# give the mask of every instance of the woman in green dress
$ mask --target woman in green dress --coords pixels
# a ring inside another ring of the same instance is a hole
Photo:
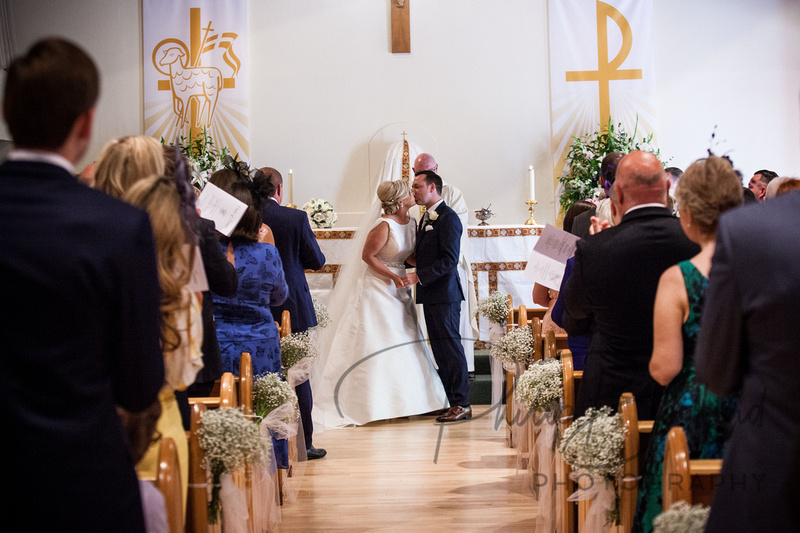
[[[702,247],[699,254],[668,269],[661,275],[655,300],[653,351],[649,367],[652,377],[666,388],[656,417],[647,453],[645,470],[638,500],[634,532],[652,532],[654,518],[662,512],[662,478],[664,449],[669,428],[682,425],[687,437],[691,458],[722,458],[728,425],[736,405],[736,397],[719,398],[695,381],[694,353],[705,291],[715,246],[716,230],[720,215],[725,211],[742,204],[743,187],[729,160],[711,155],[692,164],[680,179],[676,190],[681,224],[688,238]]]

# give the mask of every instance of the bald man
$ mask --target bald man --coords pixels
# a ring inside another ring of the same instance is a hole
[[[462,303],[460,325],[459,329],[470,375],[474,375],[474,341],[478,339],[479,331],[476,318],[477,298],[474,288],[474,280],[468,256],[468,232],[467,228],[469,212],[466,202],[460,190],[454,186],[442,180],[442,198],[447,205],[456,212],[461,222],[462,230],[459,261],[457,269],[460,282],[465,291],[465,299]],[[412,167],[414,174],[424,171],[438,172],[438,165],[432,154],[422,153],[416,157]]]
[[[587,408],[609,406],[615,410],[622,392],[632,392],[636,399],[640,419],[654,419],[663,389],[651,378],[648,368],[653,342],[653,304],[660,275],[669,267],[698,253],[700,248],[686,237],[678,221],[666,207],[669,181],[658,159],[650,153],[637,151],[626,155],[619,164],[614,186],[617,197],[615,207],[623,215],[618,225],[581,240],[577,245],[573,273],[563,290],[567,330],[571,336],[593,332],[575,410],[575,416],[581,416]]]

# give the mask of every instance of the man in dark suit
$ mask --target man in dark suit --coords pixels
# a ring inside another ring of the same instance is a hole
[[[274,319],[280,323],[283,311],[288,310],[291,318],[292,332],[302,332],[316,325],[317,321],[311,296],[305,274],[305,269],[318,270],[325,264],[325,256],[321,251],[309,223],[307,215],[304,211],[280,206],[283,195],[283,182],[281,174],[275,168],[265,167],[260,169],[267,181],[266,195],[270,197],[263,203],[262,219],[272,230],[283,265],[284,271],[290,294],[282,305],[271,308]],[[313,406],[312,390],[308,380],[295,388],[298,398],[308,459],[318,459],[326,456],[326,450],[313,447],[313,423],[311,414]]]
[[[724,454],[721,483],[717,486],[706,532],[744,531],[799,532],[796,496],[800,461],[800,309],[800,251],[797,228],[800,224],[800,192],[791,192],[759,204],[753,204],[725,213],[720,221],[695,356],[697,379],[719,396],[742,391]]]
[[[648,152],[633,152],[621,159],[616,176],[617,211],[624,214],[619,224],[578,242],[573,272],[564,289],[564,297],[567,333],[576,335],[593,332],[574,415],[581,416],[588,407],[609,406],[616,409],[621,393],[631,392],[635,395],[640,419],[653,419],[661,397],[662,389],[650,376],[648,368],[653,342],[653,305],[659,278],[665,269],[698,253],[700,249],[686,237],[678,221],[665,206],[669,182],[658,159]]]
[[[63,531],[144,532],[144,521],[133,460],[115,405],[138,413],[154,403],[165,378],[160,343],[160,293],[152,232],[147,213],[77,182],[72,165],[82,157],[89,145],[100,78],[93,61],[77,46],[59,39],[48,39],[34,44],[27,54],[13,61],[7,73],[2,112],[16,146],[0,169],[0,289],[4,303],[0,323],[0,396],[2,405],[0,450],[6,482],[0,484],[0,514],[7,529],[18,531]]]
[[[442,179],[432,171],[421,171],[416,174],[412,188],[416,204],[425,206],[427,210],[420,223],[417,235],[416,250],[416,271],[403,276],[406,284],[418,284],[416,292],[416,302],[422,305],[431,347],[450,406],[447,412],[438,417],[436,422],[453,422],[471,418],[472,412],[469,399],[468,367],[459,332],[461,305],[464,298],[457,271],[460,249],[462,226],[457,214],[443,202],[441,197]]]

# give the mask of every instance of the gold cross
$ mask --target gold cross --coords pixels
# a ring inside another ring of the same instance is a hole
[[[601,1],[596,0],[597,18],[598,60],[598,69],[594,71],[566,71],[566,81],[597,81],[599,85],[599,96],[601,128],[605,130],[608,126],[610,114],[609,80],[623,80],[642,79],[642,69],[634,69],[618,70],[631,51],[633,39],[630,25],[623,15],[614,7]],[[609,63],[608,58],[608,43],[607,18],[611,18],[618,26],[622,34],[622,46],[616,57]]]

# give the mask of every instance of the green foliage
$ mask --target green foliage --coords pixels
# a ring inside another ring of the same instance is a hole
[[[572,136],[573,142],[567,155],[568,173],[558,178],[564,189],[560,199],[561,209],[565,212],[575,203],[581,200],[598,198],[600,191],[598,180],[602,160],[608,153],[615,152],[626,153],[639,150],[651,152],[660,159],[660,151],[652,145],[653,133],[637,139],[638,127],[638,119],[633,133],[629,134],[624,131],[622,124],[614,125],[609,117],[607,129],[578,137]]]
[[[181,153],[188,159],[190,168],[192,184],[198,189],[202,190],[212,173],[223,168],[223,161],[226,156],[230,156],[230,150],[226,147],[217,149],[212,138],[207,129],[203,127],[200,137],[193,139],[190,132],[188,143],[186,137],[181,136],[178,146]],[[163,136],[160,143],[165,144]]]

